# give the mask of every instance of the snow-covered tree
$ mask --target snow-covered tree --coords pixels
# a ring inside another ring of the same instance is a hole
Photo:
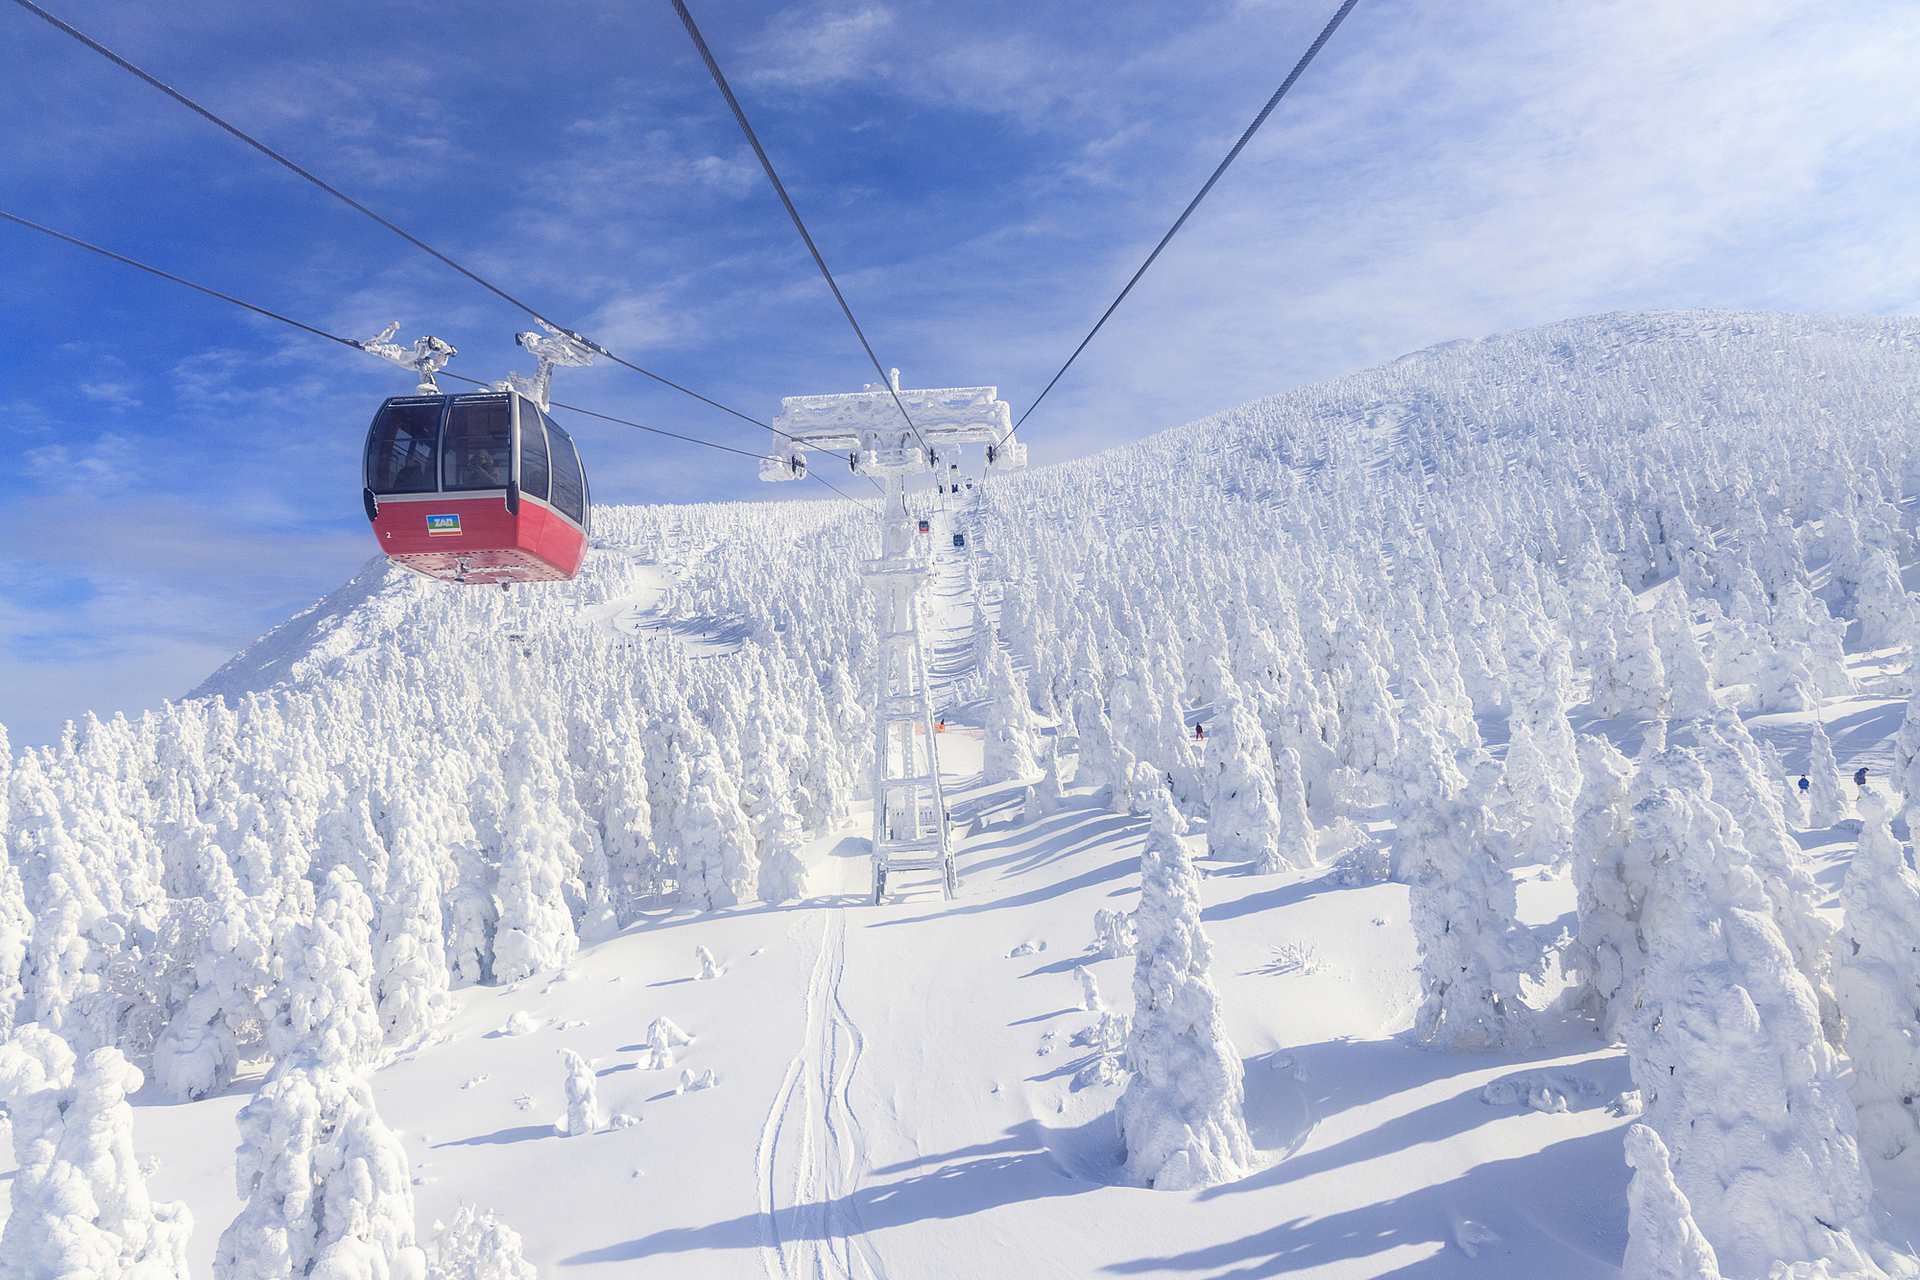
[[[983,766],[987,783],[1031,780],[1041,771],[1034,753],[1034,726],[1030,700],[1014,672],[1007,652],[993,644],[986,655],[986,694],[988,702],[985,718]]]
[[[1075,718],[1079,727],[1078,756],[1073,784],[1077,787],[1111,787],[1117,799],[1125,792],[1129,784],[1134,757],[1117,739],[1110,720],[1096,695],[1083,691],[1075,694]]]
[[[1715,1252],[1693,1219],[1689,1202],[1674,1181],[1667,1148],[1655,1131],[1645,1124],[1632,1124],[1626,1132],[1626,1161],[1635,1170],[1629,1186],[1629,1239],[1621,1274],[1625,1280],[1722,1280]]]
[[[1134,914],[1108,908],[1097,908],[1094,917],[1094,939],[1089,948],[1106,959],[1136,954],[1137,942]]]
[[[133,1114],[125,1095],[141,1088],[142,1076],[114,1047],[95,1048],[76,1069],[74,1054],[60,1037],[29,1023],[0,1047],[0,1098],[7,1106],[18,1170],[11,1190],[11,1210],[0,1238],[0,1275],[11,1277],[85,1277],[89,1280],[187,1280],[186,1246],[193,1222],[185,1204],[151,1202],[132,1147]]]
[[[1844,1045],[1854,1067],[1849,1089],[1856,1107],[1861,1148],[1882,1159],[1892,1159],[1920,1141],[1920,945],[1920,878],[1907,865],[1901,844],[1893,837],[1886,809],[1870,801],[1841,893],[1844,920],[1834,982],[1846,1028]]]
[[[449,1223],[436,1224],[431,1260],[424,1280],[536,1280],[537,1270],[525,1260],[520,1236],[491,1212],[477,1213],[472,1206],[462,1204]]]
[[[1831,742],[1820,720],[1816,719],[1811,727],[1808,776],[1811,784],[1809,792],[1809,825],[1814,828],[1828,828],[1853,815],[1854,811],[1847,785],[1836,762]]]
[[[799,853],[804,843],[803,822],[795,802],[794,787],[769,716],[762,712],[749,718],[743,740],[743,782],[740,801],[753,833],[759,871],[756,887],[763,901],[783,901],[805,896],[806,867]]]
[[[424,1257],[414,1246],[413,1204],[406,1156],[397,1137],[381,1121],[368,1085],[347,1067],[305,1049],[280,1060],[236,1119],[241,1135],[235,1181],[247,1204],[220,1238],[214,1264],[215,1280],[283,1280],[306,1276],[387,1278],[424,1272]]]
[[[578,952],[578,937],[564,896],[567,850],[564,834],[552,826],[552,807],[539,799],[523,784],[514,798],[511,842],[500,863],[494,897],[498,905],[498,919],[493,938],[493,975],[495,982],[512,983],[539,972],[564,966]]]
[[[1207,837],[1210,856],[1252,863],[1256,873],[1271,874],[1290,864],[1281,857],[1280,836],[1283,822],[1274,785],[1275,772],[1272,757],[1257,720],[1242,699],[1237,681],[1216,661],[1211,662],[1215,692],[1214,732],[1207,738],[1203,778],[1209,809]]]
[[[1243,1089],[1241,1063],[1223,1027],[1218,996],[1208,976],[1212,948],[1201,923],[1197,874],[1177,830],[1179,820],[1169,796],[1160,790],[1149,801],[1150,834],[1142,856],[1141,902],[1135,920],[1138,939],[1133,987],[1135,1007],[1126,1053],[1132,1075],[1118,1104],[1117,1117],[1126,1144],[1128,1173],[1135,1181],[1164,1190],[1191,1189],[1237,1178],[1252,1165],[1254,1152],[1242,1118]]]
[[[1275,754],[1276,802],[1280,819],[1278,834],[1279,853],[1281,864],[1299,867],[1313,866],[1317,859],[1317,844],[1307,802],[1306,789],[1302,776],[1300,752],[1291,747],[1283,747]]]
[[[591,1066],[575,1051],[563,1048],[559,1050],[566,1072],[564,1088],[568,1108],[563,1130],[564,1136],[584,1136],[597,1131],[601,1122],[597,1104],[595,1076]]]
[[[1583,782],[1575,807],[1571,872],[1577,896],[1578,932],[1566,964],[1581,985],[1577,1003],[1598,1019],[1609,1042],[1618,1038],[1630,1004],[1619,999],[1631,984],[1637,984],[1640,961],[1637,915],[1645,889],[1643,868],[1627,862],[1633,763],[1602,737],[1583,735],[1578,742]]]
[[[1497,766],[1486,763],[1462,798],[1426,800],[1401,818],[1396,843],[1396,863],[1409,885],[1411,919],[1420,952],[1424,1000],[1414,1019],[1417,1038],[1454,1050],[1521,1046],[1532,1042],[1534,1013],[1519,997],[1522,976],[1540,977],[1544,960],[1539,942],[1518,918],[1515,888],[1508,867],[1508,838],[1494,826],[1486,801],[1497,780]]]
[[[306,1044],[324,1058],[357,1067],[372,1060],[382,1040],[382,1028],[372,989],[373,961],[369,932],[372,907],[353,872],[337,865],[329,874],[310,923],[292,928],[284,938],[283,982],[277,994],[278,1014],[266,1030],[269,1048],[277,1055],[287,1055]]]
[[[1645,795],[1634,804],[1632,846],[1648,873],[1638,923],[1645,950],[1643,974],[1626,1035],[1631,1072],[1646,1101],[1646,1121],[1669,1146],[1674,1181],[1724,1268],[1737,1276],[1762,1276],[1777,1263],[1827,1263],[1844,1272],[1876,1273],[1870,1185],[1856,1145],[1854,1108],[1840,1085],[1838,1058],[1822,1034],[1817,1000],[1775,924],[1771,905],[1728,812],[1711,800],[1711,777],[1691,752],[1673,747],[1657,758]]]
[[[374,989],[381,1027],[388,1038],[405,1043],[423,1036],[448,1016],[451,979],[447,961],[438,867],[427,844],[423,825],[405,820],[397,830],[390,857],[389,889],[379,910],[378,936],[374,952]]]

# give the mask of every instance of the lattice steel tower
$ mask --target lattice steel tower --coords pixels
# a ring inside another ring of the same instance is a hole
[[[871,386],[860,393],[785,398],[773,425],[777,433],[774,452],[760,463],[763,481],[795,480],[807,475],[806,452],[833,452],[845,456],[852,471],[884,481],[881,556],[860,565],[875,600],[879,650],[871,688],[875,741],[872,786],[874,801],[872,902],[881,901],[890,872],[916,870],[938,871],[946,897],[954,896],[956,881],[940,779],[936,736],[919,627],[919,588],[930,577],[931,561],[904,503],[904,477],[938,467],[941,446],[984,443],[989,468],[1008,470],[1025,467],[1025,446],[1013,441],[1009,408],[992,387],[902,391],[894,369],[892,389]]]

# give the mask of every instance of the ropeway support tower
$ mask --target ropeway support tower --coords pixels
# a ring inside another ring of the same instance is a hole
[[[881,556],[859,566],[874,596],[879,647],[870,698],[874,721],[872,902],[881,902],[890,872],[938,871],[947,898],[957,886],[941,784],[935,727],[920,635],[918,594],[931,572],[931,559],[904,504],[904,481],[909,475],[938,468],[942,449],[975,442],[985,446],[987,467],[1006,471],[1025,467],[1026,447],[1013,440],[1010,408],[993,387],[905,390],[898,387],[898,370],[892,370],[890,387],[870,385],[859,393],[787,397],[773,423],[776,447],[760,464],[761,480],[784,481],[806,477],[808,451],[844,455],[851,471],[884,481]]]

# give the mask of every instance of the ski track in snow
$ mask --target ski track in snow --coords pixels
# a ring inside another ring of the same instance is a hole
[[[803,1047],[790,1064],[764,1126],[758,1152],[759,1198],[766,1238],[762,1256],[769,1280],[884,1280],[886,1273],[866,1238],[856,1198],[867,1168],[865,1135],[852,1103],[853,1082],[866,1041],[840,997],[845,968],[846,908],[824,910],[822,935],[807,991],[808,1018]],[[858,867],[858,860],[846,859],[847,867]]]
[[[807,1025],[803,1046],[790,1064],[764,1124],[756,1154],[760,1211],[764,1228],[763,1263],[769,1280],[885,1280],[887,1273],[865,1232],[857,1197],[868,1169],[866,1135],[853,1105],[854,1078],[865,1047],[865,1036],[847,1011],[841,992],[846,963],[846,907],[823,910],[822,934],[807,992]],[[941,510],[933,520],[934,572],[921,622],[935,646],[969,654],[972,642],[971,594],[964,571],[965,555],[945,550],[956,520]],[[836,859],[837,880],[831,892],[858,900],[864,895],[864,859]],[[927,675],[936,687],[950,683],[954,674],[934,664]]]

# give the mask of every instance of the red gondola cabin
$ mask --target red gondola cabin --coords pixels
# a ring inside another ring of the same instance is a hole
[[[380,548],[391,560],[437,579],[471,585],[570,580],[583,562],[590,528],[590,491],[570,436],[527,398],[507,391],[391,398],[382,405],[369,430],[364,463],[364,505]]]

